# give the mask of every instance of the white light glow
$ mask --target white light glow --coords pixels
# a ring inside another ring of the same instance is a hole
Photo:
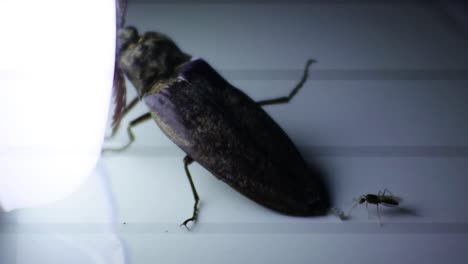
[[[114,0],[82,0],[78,1],[64,0],[5,0],[0,1],[0,25],[2,26],[0,46],[0,123],[0,205],[3,210],[34,206],[61,199],[73,192],[84,182],[99,158],[109,105],[113,74],[115,41],[115,7]]]

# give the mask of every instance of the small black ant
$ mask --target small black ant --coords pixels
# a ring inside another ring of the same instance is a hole
[[[354,205],[350,210],[348,215],[350,215],[352,210],[359,204],[367,203],[366,204],[366,208],[368,208],[368,204],[375,204],[377,208],[377,213],[380,225],[382,225],[381,221],[380,220],[379,205],[381,204],[388,207],[395,207],[399,206],[400,198],[392,194],[388,189],[384,189],[384,191],[383,192],[379,191],[378,194],[371,194],[361,195],[357,200],[355,199],[356,203]],[[391,194],[390,195],[386,194],[387,192]]]

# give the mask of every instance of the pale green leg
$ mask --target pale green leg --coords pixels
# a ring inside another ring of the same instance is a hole
[[[199,197],[190,173],[188,167],[193,161],[194,160],[188,155],[183,159],[185,171],[187,175],[191,187],[195,202],[194,204],[192,217],[189,218],[184,221],[180,226],[184,226],[188,229],[189,229],[187,225],[188,223],[193,221],[194,222],[197,220],[198,212]]]
[[[140,101],[138,97],[135,97],[125,108],[122,114],[122,118],[132,109],[133,109],[136,104]],[[120,121],[112,130],[112,134],[104,139],[109,140],[113,138],[117,133],[120,127]]]
[[[129,136],[129,142],[123,146],[119,148],[110,149],[110,148],[103,149],[102,153],[109,152],[120,152],[125,150],[134,142],[135,138],[135,137],[132,131],[132,128],[144,122],[152,119],[151,114],[150,112],[144,114],[130,122],[127,128],[128,138]]]
[[[309,68],[311,64],[316,62],[315,60],[311,59],[309,59],[306,63],[306,64],[303,75],[300,81],[296,86],[290,93],[289,95],[282,97],[265,100],[259,101],[256,103],[261,106],[276,104],[287,103],[294,97],[303,86],[307,80]]]

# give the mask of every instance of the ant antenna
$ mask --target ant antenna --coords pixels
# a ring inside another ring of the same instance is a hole
[[[359,203],[359,200],[361,199],[352,199],[357,202],[353,205],[353,207],[349,210],[348,214],[348,218],[350,216],[352,211]]]

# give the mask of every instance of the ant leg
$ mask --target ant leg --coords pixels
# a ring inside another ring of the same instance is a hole
[[[316,62],[315,60],[311,59],[309,59],[306,63],[306,65],[304,69],[303,75],[301,79],[294,89],[291,91],[289,95],[277,98],[270,99],[266,100],[258,101],[257,104],[261,106],[268,105],[286,103],[290,102],[290,101],[297,93],[303,86],[307,80],[307,79],[309,68],[311,64]]]
[[[193,161],[194,160],[188,155],[183,159],[185,171],[187,175],[191,187],[195,202],[194,204],[192,217],[189,218],[184,221],[180,226],[185,226],[189,231],[187,224],[192,221],[194,222],[197,220],[198,212],[199,197],[190,173],[188,169],[188,165],[190,165]]]
[[[368,207],[368,203],[366,200],[366,209],[368,213],[368,219],[370,219],[370,213]]]
[[[144,114],[130,122],[127,128],[128,138],[129,136],[129,142],[123,146],[119,148],[113,149],[108,149],[110,148],[104,149],[103,148],[102,153],[107,152],[118,152],[122,151],[126,149],[134,142],[135,138],[134,133],[133,135],[132,129],[133,127],[138,125],[142,123],[151,119],[151,113],[149,112],[145,114]]]
[[[379,205],[377,204],[376,206],[378,219],[380,226],[383,226],[383,223],[382,225],[379,209]]]
[[[391,192],[386,188],[385,187],[383,194],[384,197],[386,192],[391,193],[389,194],[393,196],[395,195]]]

